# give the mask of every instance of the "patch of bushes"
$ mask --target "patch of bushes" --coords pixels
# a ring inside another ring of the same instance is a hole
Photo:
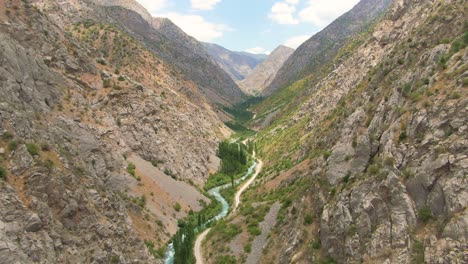
[[[312,248],[316,250],[320,249],[321,245],[321,242],[320,238],[316,238],[312,243]]]
[[[178,212],[180,212],[181,208],[181,206],[178,202],[174,205],[174,209]]]
[[[12,137],[14,137],[12,133],[7,131],[8,132],[5,132],[2,136],[3,139],[6,140],[10,140],[14,138]]]
[[[0,179],[2,180],[6,180],[7,174],[6,169],[2,166],[0,166]]]
[[[427,223],[432,217],[432,213],[429,207],[425,206],[418,210],[418,217],[423,223]]]
[[[11,152],[12,151],[16,150],[18,146],[18,142],[16,141],[11,141],[8,146],[8,148]]]
[[[111,86],[111,80],[109,79],[104,79],[103,82],[103,87],[106,88],[110,88]]]
[[[423,243],[417,240],[414,240],[412,255],[411,262],[413,264],[421,264],[425,263],[424,260],[424,248]]]
[[[313,223],[313,216],[311,214],[307,214],[304,218],[304,223],[307,225],[309,225]]]
[[[38,155],[39,155],[39,149],[36,144],[32,143],[27,143],[29,144],[26,144],[27,151],[33,156]]]
[[[129,163],[127,167],[127,172],[131,175],[135,177],[135,171],[136,167],[133,163]]]

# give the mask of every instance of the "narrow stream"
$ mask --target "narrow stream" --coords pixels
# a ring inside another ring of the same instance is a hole
[[[214,221],[217,221],[227,216],[229,209],[229,205],[225,198],[220,194],[220,191],[231,186],[231,183],[228,183],[211,189],[207,192],[214,196],[216,200],[222,204],[222,209],[220,213],[214,217],[208,220],[204,225],[206,225]],[[167,248],[164,259],[164,264],[173,264],[174,262],[175,251],[172,243],[170,243]],[[236,185],[237,185],[252,175],[255,170],[258,164],[255,160],[254,162],[248,169],[244,176],[234,181]],[[196,230],[197,233],[200,230]]]

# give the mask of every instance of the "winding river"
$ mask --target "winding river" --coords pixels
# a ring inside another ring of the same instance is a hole
[[[231,182],[223,185],[213,188],[208,191],[209,194],[215,197],[216,200],[222,204],[222,209],[220,213],[214,217],[208,220],[205,224],[206,225],[214,221],[217,221],[227,216],[229,211],[229,205],[225,198],[221,195],[220,191],[231,186]],[[234,181],[236,185],[237,185],[252,175],[254,171],[258,171],[257,167],[259,166],[259,162],[255,161],[248,169],[244,176]],[[170,243],[167,248],[165,255],[164,262],[166,264],[173,264],[174,262],[175,251],[172,243]],[[206,229],[204,233],[206,235],[207,231]],[[255,159],[255,152],[253,156]],[[200,230],[196,230],[197,233]],[[197,262],[198,264],[198,257]]]

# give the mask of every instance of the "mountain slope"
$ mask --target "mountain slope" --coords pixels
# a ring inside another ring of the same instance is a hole
[[[143,41],[114,20],[114,15],[128,13],[119,20],[134,19],[140,23],[141,17],[133,12],[95,5],[90,1],[1,1],[0,7],[0,118],[0,263],[158,263],[167,242],[177,229],[177,221],[189,213],[201,209],[200,201],[209,202],[197,189],[186,182],[201,186],[208,176],[209,164],[214,158],[218,142],[229,133],[216,114],[217,110],[196,83],[150,49],[150,40]],[[171,41],[160,34],[161,44]]]
[[[218,45],[209,43],[203,43],[203,45],[206,50],[216,63],[218,63],[222,69],[230,75],[232,79],[236,81],[240,81],[246,78],[252,71],[255,67],[264,61],[267,56],[258,54],[251,54],[244,52],[234,52],[224,48]]]
[[[362,0],[351,10],[333,22],[323,30],[312,37],[300,46],[289,58],[283,65],[271,83],[265,90],[265,95],[270,95],[276,91],[290,85],[316,71],[323,64],[331,60],[342,47],[354,36],[368,29],[372,22],[383,13],[393,0]]]
[[[124,30],[130,34],[135,38],[141,41],[165,62],[176,67],[183,74],[187,76],[196,83],[199,88],[212,101],[219,104],[228,105],[239,102],[244,96],[242,92],[236,84],[211,58],[205,50],[201,43],[184,32],[167,18],[153,18],[143,7],[133,0],[110,1],[106,0],[85,0],[80,2],[80,6],[74,6],[75,14],[67,9],[65,13],[69,16],[82,16],[74,19],[81,19],[86,18],[96,20],[103,19],[112,20],[112,24]],[[102,5],[100,8],[101,12],[96,12],[96,10],[91,10],[95,4]],[[84,9],[90,9],[88,13],[79,11],[78,7]]]
[[[322,74],[312,74],[292,85],[297,90],[303,89],[301,101],[292,96],[282,104],[296,105],[300,102],[297,108],[285,106],[289,111],[280,111],[272,124],[260,132],[257,143],[265,166],[258,184],[246,194],[244,206],[237,216],[223,224],[240,232],[225,243],[230,246],[221,250],[216,241],[226,239],[226,235],[215,233],[208,236],[206,255],[213,259],[230,256],[238,261],[262,252],[260,263],[452,263],[467,262],[466,250],[468,214],[467,148],[468,96],[467,66],[468,52],[468,27],[464,14],[465,2],[409,0],[393,2],[388,12],[369,32],[357,36],[326,64],[335,64]],[[268,243],[255,247],[249,255],[238,249],[248,248],[265,226],[273,227]],[[275,222],[267,221],[266,213],[274,209],[277,201],[282,205]],[[264,113],[258,112],[258,119],[266,118]]]
[[[288,47],[283,46],[279,46],[270,54],[266,60],[259,65],[248,75],[246,79],[238,83],[239,87],[247,94],[262,94],[265,88],[269,86],[278,71],[284,63],[295,50]]]

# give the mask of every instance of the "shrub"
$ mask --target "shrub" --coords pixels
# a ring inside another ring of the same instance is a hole
[[[304,223],[307,225],[309,225],[313,223],[313,216],[311,214],[307,214],[304,218]]]
[[[328,159],[331,155],[331,151],[327,151],[329,150],[323,152],[323,156],[325,160],[329,160]]]
[[[11,140],[13,138],[13,134],[12,133],[7,131],[8,132],[5,132],[2,136],[3,139],[6,140]]]
[[[181,208],[181,206],[178,202],[174,205],[174,209],[178,212],[180,212]]]
[[[135,172],[136,166],[132,163],[128,163],[127,170],[127,172],[133,176],[135,176]]]
[[[421,264],[425,263],[424,260],[424,248],[423,243],[417,240],[415,240],[413,246],[412,256],[412,260],[411,263],[417,264]]]
[[[102,65],[107,65],[107,63],[102,59],[98,59],[97,62],[98,63]]]
[[[321,241],[320,238],[316,238],[318,239],[314,239],[314,241],[312,243],[312,248],[317,250],[320,249],[321,245]]]
[[[378,174],[380,170],[380,166],[377,164],[373,164],[368,167],[368,171],[370,175],[376,175]]]
[[[1,180],[5,180],[7,175],[6,169],[4,167],[0,166],[0,178]]]
[[[247,243],[244,247],[244,251],[248,253],[252,252],[251,251],[251,243]]]
[[[104,79],[103,82],[103,86],[104,88],[108,88],[111,87],[111,80],[109,79]]]
[[[419,209],[418,213],[418,217],[423,223],[427,223],[430,219],[432,217],[432,213],[429,207],[425,206],[420,209]]]
[[[257,236],[261,234],[261,230],[256,226],[248,226],[248,230],[249,234],[254,235],[252,236]]]
[[[407,135],[406,131],[402,131],[399,136],[399,141],[402,142],[406,140],[407,139]]]
[[[28,143],[30,144],[26,144],[27,151],[33,156],[38,155],[39,155],[39,150],[37,146],[33,143]]]
[[[16,141],[11,141],[8,146],[8,148],[11,152],[12,151],[16,150],[18,146],[18,142]]]
[[[118,79],[120,81],[125,81],[125,77],[121,76],[119,76]]]
[[[44,142],[44,143],[41,144],[41,150],[43,151],[47,151],[45,152],[50,151],[50,149],[51,149],[49,144]]]

